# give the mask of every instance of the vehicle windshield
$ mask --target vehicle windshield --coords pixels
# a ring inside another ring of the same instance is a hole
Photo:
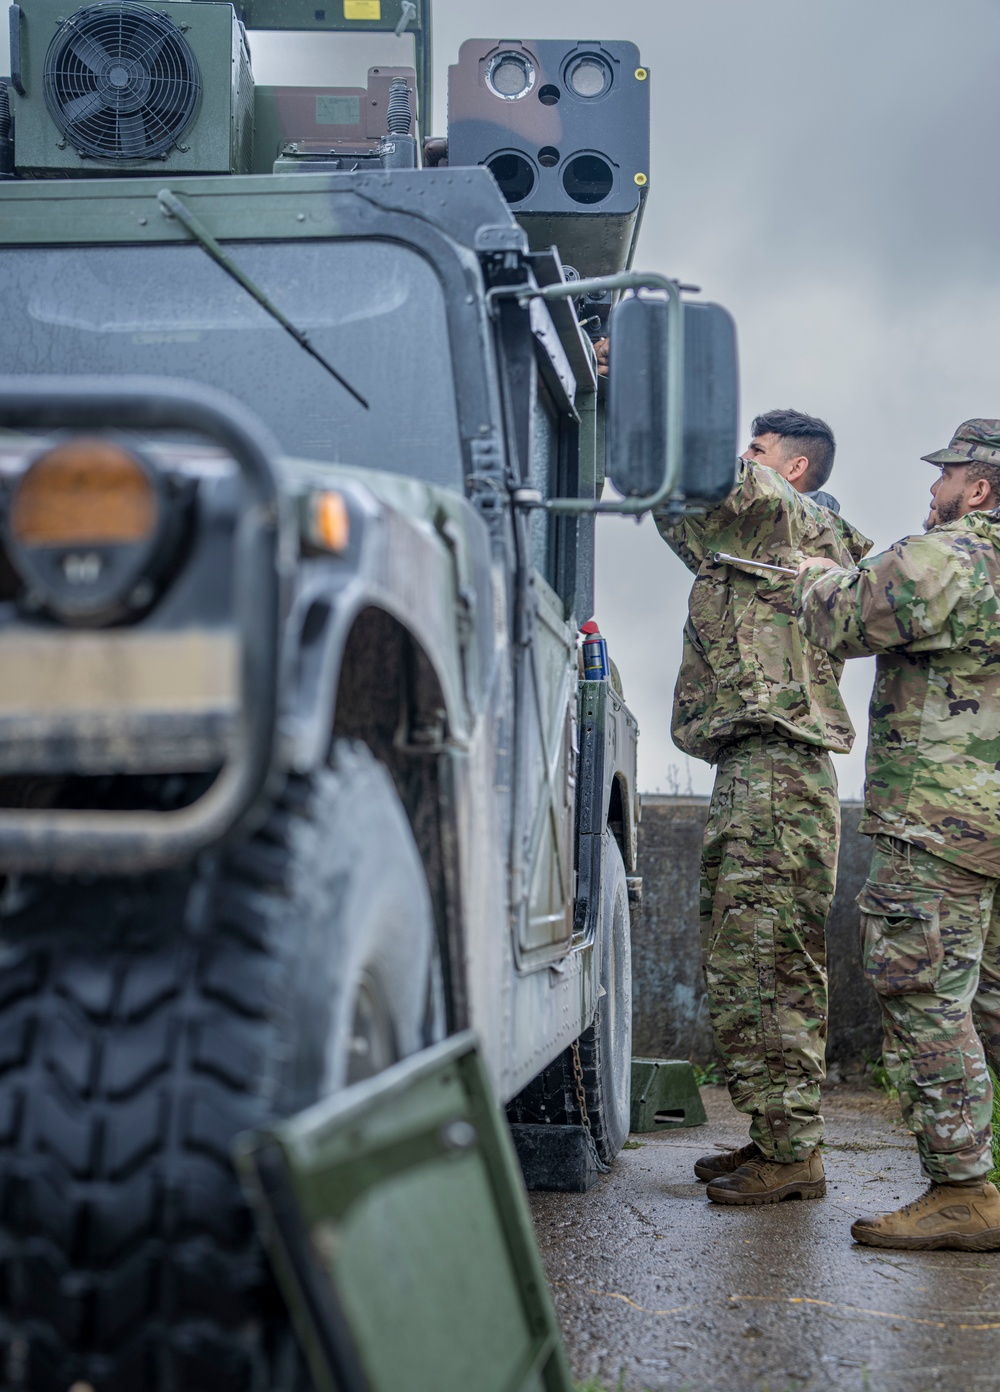
[[[441,286],[431,266],[417,253],[396,242],[345,239],[227,244],[233,259],[369,402],[369,410],[358,402],[196,244],[10,249],[0,259],[0,310],[5,325],[0,370],[13,374],[108,375],[137,374],[185,379],[228,392],[272,429],[286,456],[393,471],[455,488],[462,487],[461,456],[448,332]]]

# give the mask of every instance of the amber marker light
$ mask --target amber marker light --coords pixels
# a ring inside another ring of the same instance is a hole
[[[158,528],[158,501],[156,491],[145,469],[126,449],[111,440],[79,438],[58,445],[35,460],[22,478],[12,500],[9,521],[10,536],[23,548],[135,544],[149,539]]]
[[[348,508],[342,495],[334,491],[325,491],[312,495],[309,524],[309,539],[313,545],[333,553],[341,553],[347,549],[350,537],[350,522]]]

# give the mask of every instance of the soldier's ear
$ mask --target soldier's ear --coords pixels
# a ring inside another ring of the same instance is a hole
[[[972,479],[965,502],[972,509],[988,508],[992,510],[1000,504],[1000,500],[995,497],[989,481],[981,477]]]
[[[795,484],[801,481],[809,470],[809,459],[804,456],[798,456],[787,460],[785,476],[788,482]]]

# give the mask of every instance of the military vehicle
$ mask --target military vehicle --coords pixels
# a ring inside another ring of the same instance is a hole
[[[630,1042],[629,885],[637,854],[636,723],[614,681],[581,674],[577,626],[592,613],[595,514],[688,506],[728,491],[735,457],[735,373],[730,321],[665,278],[630,271],[647,179],[648,125],[634,119],[649,77],[628,45],[476,45],[454,79],[494,103],[488,126],[451,132],[471,163],[458,168],[427,135],[430,18],[427,0],[350,0],[326,10],[294,0],[166,0],[155,9],[131,0],[11,5],[11,76],[0,84],[0,1142],[0,1332],[7,1386],[40,1392],[291,1388],[310,1385],[233,1169],[233,1143],[465,1030],[474,1029],[493,1090],[519,1125],[575,1128],[597,1163],[609,1165],[627,1132]],[[409,34],[416,61],[371,68],[365,87],[255,87],[248,30]],[[594,151],[601,122],[576,141],[573,109],[629,88],[615,152]],[[614,318],[612,394],[605,403],[589,338],[626,288]],[[532,194],[537,174],[566,167],[547,205]],[[616,496],[604,499],[605,417]]]

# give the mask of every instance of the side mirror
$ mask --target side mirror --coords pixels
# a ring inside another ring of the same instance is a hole
[[[738,451],[738,368],[735,325],[727,311],[717,304],[687,301],[683,305],[684,344],[683,445],[679,477],[668,479],[667,435],[672,403],[668,400],[669,304],[665,299],[636,295],[622,301],[611,315],[611,364],[608,412],[608,478],[627,499],[653,497],[668,487],[670,496],[691,507],[709,506],[725,497],[734,486]]]

